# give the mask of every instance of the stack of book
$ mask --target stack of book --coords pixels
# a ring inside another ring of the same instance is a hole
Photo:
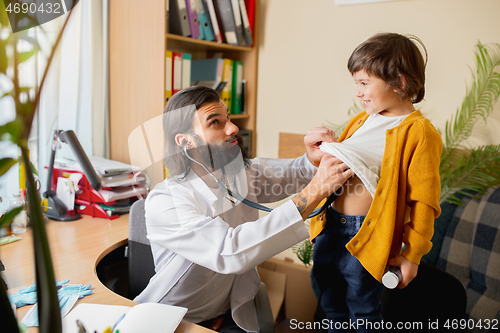
[[[52,179],[52,189],[55,190],[57,186],[58,177],[69,178],[73,173],[82,174],[75,192],[75,208],[77,213],[110,219],[118,218],[118,214],[128,213],[132,203],[146,195],[145,177],[139,173],[139,168],[128,164],[99,157],[91,156],[89,159],[96,172],[99,176],[101,180],[101,189],[97,190],[91,187],[80,166],[76,161],[66,159],[62,160],[56,159]]]
[[[253,46],[253,28],[255,9],[255,0],[170,0],[167,9],[168,33],[199,39],[210,41],[224,42],[232,45],[243,46]]]

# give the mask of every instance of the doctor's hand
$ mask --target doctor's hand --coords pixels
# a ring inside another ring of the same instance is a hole
[[[392,266],[392,265],[400,267],[402,276],[401,280],[397,286],[400,290],[404,288],[414,279],[418,272],[419,265],[416,264],[407,259],[402,255],[400,255],[395,258],[388,260],[388,266]]]
[[[306,219],[323,199],[329,196],[343,185],[354,173],[347,165],[337,158],[329,154],[325,154],[321,159],[317,172],[309,184],[294,197],[292,199],[304,220]]]
[[[323,126],[310,129],[307,134],[304,138],[304,142],[306,149],[308,158],[311,163],[317,167],[319,166],[321,159],[325,153],[320,150],[319,147],[322,142],[338,142],[335,138],[335,132]]]

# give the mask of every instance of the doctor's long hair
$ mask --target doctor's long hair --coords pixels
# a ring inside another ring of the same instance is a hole
[[[221,97],[218,92],[210,88],[201,86],[193,86],[180,91],[173,95],[167,104],[164,111],[163,118],[163,124],[165,144],[165,154],[164,163],[168,170],[168,177],[184,178],[190,171],[190,161],[185,155],[181,148],[175,141],[175,136],[180,133],[185,134],[192,133],[194,117],[198,114],[196,112],[204,103],[219,102]]]

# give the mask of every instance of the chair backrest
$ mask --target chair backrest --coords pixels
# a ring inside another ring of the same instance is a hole
[[[133,203],[130,209],[129,216],[128,260],[129,276],[129,283],[128,298],[133,299],[146,287],[151,277],[155,274],[154,263],[149,240],[147,238],[147,234],[145,214],[145,200],[141,199]]]

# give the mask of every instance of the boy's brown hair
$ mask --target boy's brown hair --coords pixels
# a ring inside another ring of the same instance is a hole
[[[356,48],[351,55],[347,65],[349,72],[353,75],[360,70],[364,70],[369,75],[373,75],[383,80],[393,88],[400,92],[402,101],[410,99],[412,103],[417,103],[423,100],[425,93],[425,69],[427,61],[427,52],[423,43],[418,37],[411,35],[405,36],[395,33],[380,33],[371,37]],[[422,47],[423,53],[418,49],[417,42]]]

